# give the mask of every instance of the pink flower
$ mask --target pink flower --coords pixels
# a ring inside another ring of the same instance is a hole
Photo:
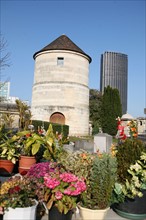
[[[63,196],[63,195],[60,191],[56,191],[58,192],[55,192],[55,196],[57,200],[61,200]]]
[[[64,192],[64,194],[74,196],[76,196],[80,194],[84,191],[86,190],[86,186],[85,182],[84,182],[80,180],[80,181],[75,182],[77,183],[72,183]]]
[[[60,175],[60,179],[65,182],[69,183],[72,182],[76,182],[78,179],[78,177],[73,174],[69,173],[63,173],[61,174]]]
[[[56,178],[53,178],[49,176],[46,175],[44,178],[44,183],[48,188],[53,189],[60,184],[60,180],[59,182]]]

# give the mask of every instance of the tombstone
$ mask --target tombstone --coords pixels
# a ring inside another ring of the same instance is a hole
[[[106,152],[108,153],[110,152],[110,148],[112,144],[113,140],[112,141],[112,136],[105,133],[100,133],[94,136],[94,152],[97,152],[99,150],[102,154],[102,152]]]
[[[88,140],[82,139],[84,140],[76,140],[75,143],[75,150],[79,150],[82,149],[89,152],[93,152],[94,148],[94,145],[93,140]]]

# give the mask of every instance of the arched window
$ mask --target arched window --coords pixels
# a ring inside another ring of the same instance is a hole
[[[62,113],[56,112],[57,113],[53,113],[50,117],[50,122],[54,123],[63,124],[64,126],[65,122],[65,117]]]

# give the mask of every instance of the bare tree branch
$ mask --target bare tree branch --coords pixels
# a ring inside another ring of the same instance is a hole
[[[0,35],[0,77],[2,73],[1,70],[5,68],[10,66],[10,53],[8,52],[6,52],[8,46],[7,42],[1,34]]]

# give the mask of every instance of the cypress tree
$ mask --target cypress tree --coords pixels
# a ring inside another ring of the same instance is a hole
[[[120,99],[120,97],[118,89],[112,88],[109,86],[108,86],[104,88],[104,93],[102,98],[102,102],[100,116],[101,123],[102,129],[104,133],[107,133],[111,135],[116,135],[117,131],[117,123],[116,119],[119,115],[120,118],[122,114],[122,107]]]

